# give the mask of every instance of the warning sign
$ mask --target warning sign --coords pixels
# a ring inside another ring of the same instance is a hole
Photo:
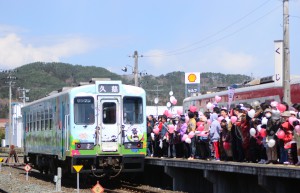
[[[97,181],[97,184],[91,189],[93,193],[103,193],[104,192],[104,188],[99,184],[99,181]]]
[[[3,162],[3,158],[0,158],[0,162]]]
[[[80,172],[81,168],[82,170],[83,165],[73,165],[73,167],[76,171],[77,173]]]
[[[25,171],[28,172],[32,169],[30,165],[26,164],[24,167]]]

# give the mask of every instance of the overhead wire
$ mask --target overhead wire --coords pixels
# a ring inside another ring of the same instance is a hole
[[[233,32],[222,37],[204,45],[198,46],[199,47],[189,48],[200,43],[207,41],[212,38],[225,31],[236,24],[243,20],[256,11],[270,1],[271,0],[268,0],[266,1],[242,17],[230,24],[213,34],[206,37],[201,40],[200,40],[189,45],[178,49],[172,50],[162,54],[144,55],[142,56],[147,57],[158,57],[171,56],[183,54],[191,51],[196,50],[200,48],[206,47],[217,42],[227,38],[233,35],[246,28],[260,20],[268,15],[280,7],[281,7],[281,5],[277,6],[270,11],[255,20],[244,26]]]

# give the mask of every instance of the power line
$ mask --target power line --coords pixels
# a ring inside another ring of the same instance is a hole
[[[176,50],[169,51],[164,54],[144,55],[144,57],[156,57],[171,56],[178,55],[193,51],[194,50],[196,50],[200,48],[206,47],[217,42],[227,38],[248,27],[251,25],[252,25],[260,20],[270,14],[281,6],[282,5],[279,5],[274,8],[273,9],[262,16],[244,26],[231,33],[224,36],[209,43],[196,47],[188,49],[186,49],[202,42],[204,42],[221,33],[222,32],[223,32],[235,24],[238,23],[254,12],[268,2],[270,0],[268,0],[255,9],[250,12],[241,18],[237,20],[231,24],[222,29],[215,33],[211,35],[206,37],[201,40],[179,49],[174,49]]]

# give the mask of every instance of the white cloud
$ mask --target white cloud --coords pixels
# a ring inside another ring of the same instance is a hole
[[[34,46],[29,43],[23,43],[22,38],[15,33],[10,32],[0,37],[0,63],[2,69],[12,69],[23,65],[32,62],[40,61],[47,62],[60,61],[61,58],[65,57],[69,57],[69,56],[86,52],[90,47],[89,42],[85,39],[78,37],[67,37],[61,40],[60,42],[53,45],[45,46]],[[6,28],[2,26],[1,30],[5,29],[10,30],[7,26]],[[41,44],[41,42],[38,43]]]
[[[247,74],[250,72],[251,74],[251,68],[252,70],[255,64],[255,60],[253,56],[242,53],[234,53],[226,51],[225,51],[221,53],[216,57],[215,58],[211,58],[215,64],[214,64],[220,72],[222,72],[234,74]]]
[[[163,56],[165,56],[165,52],[162,50],[154,49],[156,50],[151,50],[145,53],[144,54],[145,58],[146,56],[149,63],[150,63],[152,67],[156,68],[160,67],[164,64],[166,64],[166,57]]]
[[[145,63],[150,66],[151,74],[157,75],[164,74],[174,71],[195,72],[211,72],[229,74],[244,74],[249,75],[253,72],[257,71],[259,65],[255,57],[249,54],[238,52],[234,52],[227,50],[223,48],[214,48],[196,53],[192,53],[180,55],[169,56],[165,56],[165,52],[161,50],[152,50],[148,52],[144,56],[150,56]]]

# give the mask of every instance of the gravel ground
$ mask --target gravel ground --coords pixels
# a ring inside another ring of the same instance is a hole
[[[8,166],[3,163],[1,168],[0,175],[0,192],[17,193],[26,193],[43,193],[56,192],[56,186],[52,178],[51,180],[49,176],[48,179],[37,177],[33,172],[29,171],[28,176],[28,182],[26,179],[26,172],[27,171],[18,169]],[[77,192],[77,191],[76,187],[70,187],[72,188],[65,187],[61,187],[62,192]],[[91,193],[91,191],[88,187],[87,189],[80,189],[80,192],[85,193]]]
[[[53,181],[53,177],[39,174],[39,172],[34,170],[29,171],[28,178],[28,182],[26,179],[26,171],[22,169],[18,169],[10,166],[4,163],[2,163],[0,174],[0,193],[4,192],[5,193],[43,193],[56,192],[56,186]],[[76,179],[75,179],[73,187],[66,186],[68,187],[62,186],[61,188],[62,192],[68,193],[77,192]],[[81,188],[85,185],[80,185],[80,193],[92,193],[91,189],[94,185],[88,185],[88,187]],[[140,185],[140,187],[148,189],[152,189],[156,191],[167,193],[173,192],[174,191],[162,190],[157,188],[144,185]],[[23,158],[19,157],[20,164],[23,164],[20,168],[24,168]],[[80,176],[81,181],[83,177],[84,176]],[[62,178],[62,183],[64,183],[63,180]],[[124,192],[123,190],[119,192]],[[6,156],[5,158],[4,160],[6,160]]]

